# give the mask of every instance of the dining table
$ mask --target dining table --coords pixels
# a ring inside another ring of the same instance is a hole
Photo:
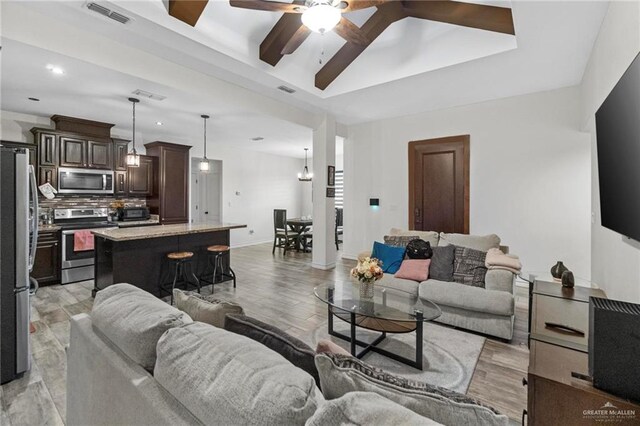
[[[297,251],[303,251],[302,235],[310,229],[313,223],[312,218],[291,218],[286,222],[289,227],[297,236],[296,241],[296,245],[295,247]]]

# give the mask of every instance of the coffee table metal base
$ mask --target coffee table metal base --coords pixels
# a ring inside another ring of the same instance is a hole
[[[350,311],[350,336],[345,335],[334,330],[333,325],[333,318],[334,314],[330,305],[328,312],[328,333],[332,336],[340,338],[350,343],[350,353],[359,359],[363,358],[368,352],[374,352],[415,368],[422,370],[423,366],[423,316],[422,312],[416,311],[416,327],[415,331],[416,335],[416,353],[415,360],[403,357],[376,346],[381,343],[386,337],[387,332],[383,332],[372,343],[367,343],[357,339],[356,334],[356,313]],[[365,348],[357,353],[357,346],[361,346]]]

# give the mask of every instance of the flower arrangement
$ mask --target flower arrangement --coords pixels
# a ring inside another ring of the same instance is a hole
[[[382,278],[384,274],[382,268],[381,269],[382,262],[375,258],[367,257],[366,258],[359,260],[357,266],[351,270],[351,276],[355,278],[359,281],[363,283],[372,283]]]

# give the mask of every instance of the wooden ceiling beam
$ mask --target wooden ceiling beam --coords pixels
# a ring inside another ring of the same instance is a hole
[[[412,17],[479,29],[513,35],[515,35],[515,31],[511,9],[500,7],[446,0],[448,1],[403,0],[405,12]]]
[[[186,23],[194,27],[205,8],[209,0],[169,0],[169,15]]]
[[[311,32],[302,24],[300,13],[284,13],[265,38],[261,44],[259,56],[262,61],[274,66],[280,61],[285,54],[293,53],[306,39]],[[292,3],[304,5],[304,0],[297,0]]]
[[[359,44],[351,42],[346,42],[343,46],[319,71],[315,76],[315,86],[321,90],[325,89],[387,28],[393,23],[406,17],[402,4],[398,1],[391,1],[378,6],[376,11],[365,23],[361,29],[368,42],[364,44]]]

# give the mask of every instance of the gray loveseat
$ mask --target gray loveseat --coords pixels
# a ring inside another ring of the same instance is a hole
[[[515,274],[506,270],[488,270],[485,280],[485,288],[475,287],[454,282],[447,282],[430,279],[420,283],[413,281],[397,278],[388,273],[376,283],[384,287],[398,289],[414,294],[419,297],[433,301],[441,308],[442,314],[436,321],[442,323],[509,340],[513,337],[513,330],[515,310],[514,288],[515,284]],[[389,235],[398,236],[417,236],[430,243],[432,247],[451,244],[485,251],[493,247],[500,247],[504,252],[508,252],[508,248],[500,245],[500,238],[494,235],[482,236],[440,233],[429,231],[408,231],[392,228]],[[359,257],[371,255],[369,251],[361,253]]]

